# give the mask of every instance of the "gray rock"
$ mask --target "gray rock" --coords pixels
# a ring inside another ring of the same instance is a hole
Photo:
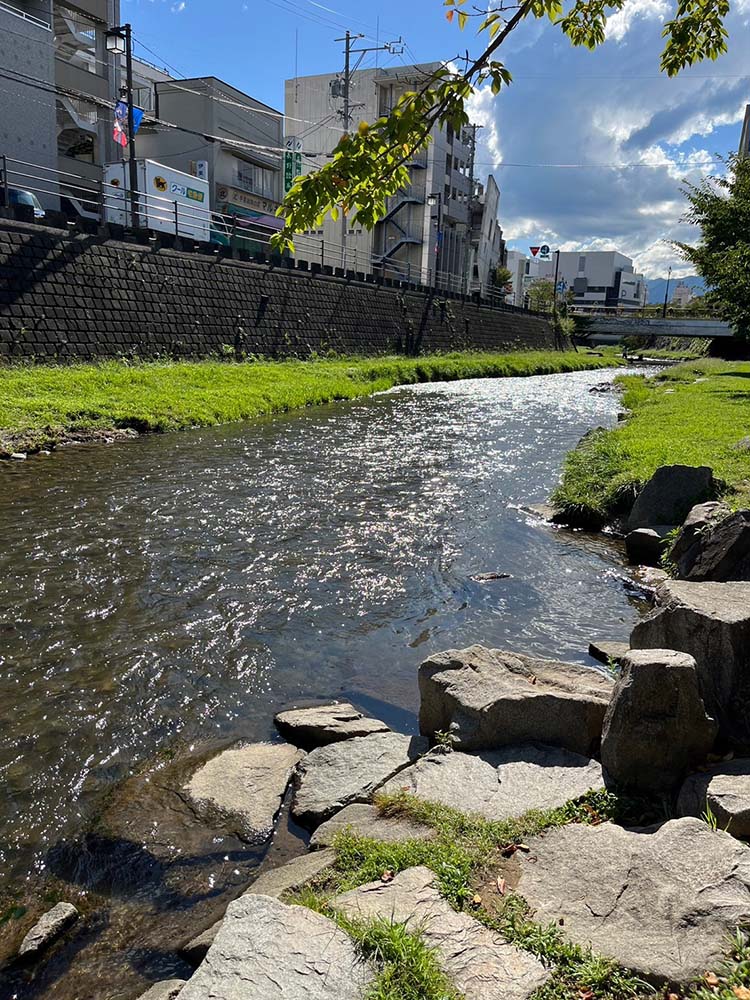
[[[728,516],[731,512],[728,506],[721,502],[715,501],[697,505],[690,511],[681,528],[674,542],[669,555],[670,561],[676,568],[679,576],[683,578],[692,566],[698,553],[701,538],[712,525]]]
[[[742,451],[750,451],[750,436],[746,436],[734,445],[734,449]]]
[[[676,562],[680,577],[688,580],[721,582],[750,580],[750,510],[743,510],[730,514],[722,519],[709,521],[702,530],[694,534],[692,544],[685,542],[686,550],[679,549],[677,560],[673,549],[672,560]]]
[[[154,984],[149,990],[140,997],[140,1000],[176,1000],[186,982],[185,980],[177,979],[172,979]]]
[[[619,666],[622,659],[630,649],[628,642],[606,641],[594,641],[589,644],[588,651],[589,655],[608,666],[613,665]]]
[[[703,772],[690,775],[684,782],[677,801],[678,815],[701,817],[709,807],[716,818],[718,826],[737,838],[750,838],[750,759],[738,759],[714,765]]]
[[[712,748],[718,727],[708,716],[700,694],[695,661],[687,654],[669,650],[631,650],[623,659],[619,678],[604,721],[601,752],[602,763],[607,773],[617,784],[645,792],[672,790],[682,780],[691,766],[704,760]]]
[[[665,537],[668,532],[654,528],[637,528],[627,535],[625,541],[627,555],[631,564],[659,567],[662,554],[666,548]]]
[[[709,467],[693,467],[681,465],[673,465],[658,468],[636,499],[627,522],[627,531],[659,525],[677,525],[682,524],[692,508],[697,504],[713,499],[717,490],[712,471]]]
[[[311,849],[316,850],[321,847],[330,847],[338,833],[348,828],[356,835],[384,842],[391,842],[429,839],[434,836],[433,828],[413,821],[403,816],[386,817],[381,815],[375,806],[367,804],[353,804],[346,807],[320,826],[311,837],[310,844]],[[393,780],[398,782],[398,777]]]
[[[300,764],[294,777],[295,789],[291,812],[297,821],[308,826],[315,826],[349,804],[368,801],[375,790],[391,777],[414,761],[429,748],[425,739],[388,732],[355,738],[315,749]]]
[[[334,863],[336,853],[332,850],[322,850],[295,858],[286,864],[261,873],[254,883],[246,890],[246,894],[264,895],[278,898],[289,892],[294,892]],[[220,919],[192,940],[179,951],[182,957],[195,966],[202,962],[215,939],[224,920]]]
[[[276,715],[274,721],[280,733],[291,742],[305,749],[311,749],[354,737],[366,736],[378,732],[390,732],[390,727],[378,720],[366,717],[349,703],[341,703],[286,711]]]
[[[696,659],[700,690],[708,713],[719,722],[721,738],[741,747],[750,745],[750,583],[698,583],[670,580],[660,585],[657,592],[658,608],[636,625],[631,635],[631,647],[636,648],[663,648],[684,651]]]
[[[194,774],[184,789],[192,807],[205,821],[225,825],[247,842],[261,842],[269,838],[294,768],[304,755],[298,749],[286,744],[253,744],[226,750],[210,760]]]
[[[393,793],[403,789],[424,800],[441,803],[469,814],[476,814],[491,820],[501,820],[520,815],[532,809],[544,810],[558,806],[604,784],[601,766],[597,762],[559,748],[526,745],[475,754],[432,752],[388,782],[382,790],[386,793]]]
[[[532,907],[534,920],[542,925],[555,921],[569,940],[612,959],[643,978],[660,983],[669,982],[684,986],[719,964],[726,954],[728,937],[750,918],[750,849],[723,832],[714,832],[698,819],[678,819],[665,824],[655,831],[629,831],[609,823],[600,826],[568,825],[529,842],[530,855],[516,854],[513,861],[521,867],[517,891]]]
[[[430,736],[440,731],[450,731],[456,747],[463,749],[490,749],[532,741],[561,746],[587,756],[598,747],[603,719],[613,688],[613,679],[598,671],[582,665],[539,659],[475,645],[463,650],[451,650],[431,656],[419,667],[420,709],[420,731]]]
[[[425,867],[415,867],[399,873],[390,883],[371,883],[334,898],[332,904],[335,909],[355,920],[371,921],[378,918],[406,925],[407,929],[420,934],[425,944],[435,950],[437,961],[446,975],[467,1000],[525,1000],[548,980],[550,974],[535,957],[518,949],[465,913],[458,913],[442,898],[436,885],[434,872]]]
[[[24,937],[19,950],[19,956],[29,959],[35,957],[49,946],[73,923],[78,919],[79,913],[75,906],[66,902],[60,902],[42,916]]]
[[[221,927],[205,959],[183,989],[179,1000],[277,1000],[363,1000],[374,973],[358,957],[351,939],[329,919],[305,907],[287,905],[272,897],[248,894],[230,904]]]

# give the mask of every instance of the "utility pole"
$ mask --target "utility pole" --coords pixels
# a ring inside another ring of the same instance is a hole
[[[666,318],[667,314],[668,301],[670,280],[671,278],[672,268],[673,267],[669,266],[663,306],[662,313],[662,318]]]
[[[135,133],[133,99],[132,31],[130,23],[114,27],[106,31],[106,50],[120,56],[124,51],[126,62],[126,85],[121,96],[125,97],[127,104],[128,141],[129,145],[129,181],[131,209],[131,224],[133,229],[138,228],[139,221],[138,210],[138,176],[135,143]]]
[[[468,293],[470,286],[470,270],[472,259],[472,230],[473,212],[472,208],[474,197],[476,142],[477,130],[485,126],[473,123],[467,126],[466,135],[471,131],[469,169],[469,211],[468,234],[463,272],[464,295]]]

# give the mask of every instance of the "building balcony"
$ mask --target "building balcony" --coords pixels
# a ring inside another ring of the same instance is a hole
[[[55,81],[58,87],[91,95],[106,100],[110,99],[110,83],[107,77],[89,71],[81,65],[76,65],[64,58],[55,57]]]
[[[33,0],[0,0],[0,13],[7,13],[25,22],[31,27],[51,30],[52,13],[49,0],[41,0],[41,2],[33,2]]]

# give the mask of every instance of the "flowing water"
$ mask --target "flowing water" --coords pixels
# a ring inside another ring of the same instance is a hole
[[[429,652],[476,643],[586,662],[590,639],[626,639],[638,612],[625,590],[619,552],[603,541],[556,530],[522,509],[545,500],[557,480],[564,455],[589,428],[616,421],[617,396],[587,391],[614,376],[602,371],[519,379],[479,380],[401,388],[369,398],[254,422],[106,446],[75,448],[0,468],[0,866],[6,891],[5,932],[11,937],[21,909],[41,891],[80,901],[88,920],[41,973],[5,973],[8,996],[131,998],[150,980],[185,971],[170,950],[200,904],[219,906],[246,881],[260,857],[227,838],[179,863],[190,871],[189,892],[164,856],[123,839],[96,840],[90,829],[125,777],[168,747],[190,752],[223,740],[271,738],[274,710],[307,699],[345,697],[404,731],[416,731],[416,666]],[[148,799],[136,792],[133,801],[148,813]],[[507,579],[477,580],[486,573],[510,574]]]

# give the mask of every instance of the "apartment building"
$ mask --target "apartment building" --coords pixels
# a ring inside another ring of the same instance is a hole
[[[174,129],[143,125],[138,135],[138,154],[172,167],[200,176],[209,182],[211,210],[244,218],[265,229],[278,229],[281,225],[275,214],[282,197],[283,174],[283,117],[281,113],[217,78],[211,76],[183,80],[163,79],[153,81],[155,116],[178,127]],[[138,68],[139,78],[146,86],[147,73],[142,64]]]
[[[410,185],[389,200],[385,217],[370,232],[352,220],[325,221],[323,226],[307,234],[306,245],[316,248],[310,252],[325,264],[381,273],[389,277],[434,283],[439,269],[441,287],[459,287],[466,273],[470,233],[470,137],[437,126],[432,129],[432,143],[409,162]],[[341,80],[333,73],[287,79],[285,93],[287,136],[299,137],[304,155],[303,173],[324,165],[343,133],[343,98]],[[355,131],[361,121],[371,122],[390,112],[404,92],[415,88],[440,66],[438,62],[394,68],[358,70],[351,74],[350,98],[352,114],[350,128]]]
[[[501,227],[498,220],[500,192],[494,177],[489,175],[486,185],[477,182],[470,205],[469,262],[469,291],[473,293],[479,292],[483,296],[487,295],[494,286],[494,275],[498,266],[505,262],[505,244]]]
[[[16,186],[36,186],[40,200],[49,207],[89,214],[88,191],[95,195],[102,177],[101,165],[113,156],[111,113],[100,102],[113,106],[119,87],[119,65],[115,57],[106,51],[105,31],[119,22],[119,0],[70,0],[64,4],[51,0],[1,0],[0,5],[0,71],[7,74],[0,89],[0,154],[9,158],[9,180]],[[34,173],[22,165],[29,162],[42,168],[44,180],[24,178],[24,173]]]

